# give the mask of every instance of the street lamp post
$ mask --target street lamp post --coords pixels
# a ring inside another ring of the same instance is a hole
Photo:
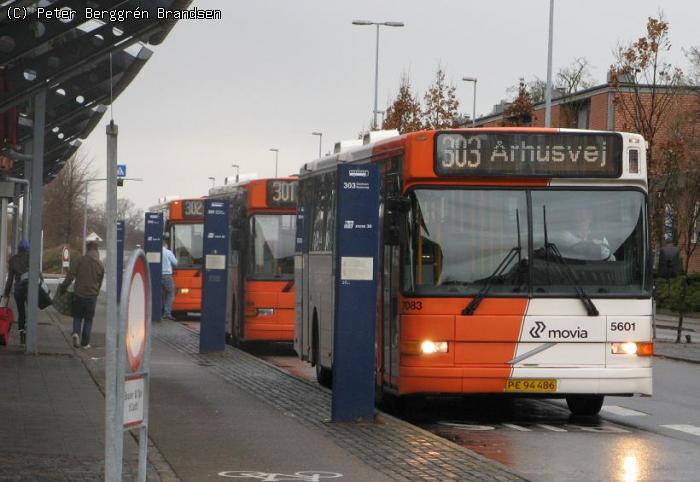
[[[315,136],[319,136],[319,158],[323,157],[322,156],[322,136],[323,136],[322,132],[312,132],[311,134]]]
[[[275,153],[275,177],[277,177],[278,173],[278,154],[279,150],[276,148],[270,148],[269,150]]]
[[[473,104],[472,123],[472,127],[475,127],[475,112],[476,96],[477,82],[477,78],[473,77],[463,77],[462,80],[466,82],[473,82],[474,84],[473,95]]]
[[[212,181],[212,187],[211,185],[212,189],[215,185],[215,177],[208,177],[208,179]]]
[[[549,25],[548,52],[547,79],[545,97],[545,127],[551,127],[551,111],[552,89],[552,62],[553,40],[553,24],[554,4],[554,0],[550,0]]]
[[[379,44],[379,26],[398,27],[404,27],[404,22],[374,22],[367,20],[354,20],[351,24],[360,26],[375,25],[376,27],[376,44],[375,67],[375,87],[374,98],[373,121],[373,129],[377,130],[378,97],[378,66]]]

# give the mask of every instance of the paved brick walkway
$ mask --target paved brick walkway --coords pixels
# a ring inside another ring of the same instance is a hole
[[[412,425],[382,413],[377,424],[343,424],[329,423],[330,415],[331,393],[317,385],[293,377],[273,366],[245,352],[229,347],[223,353],[198,354],[198,337],[178,324],[165,323],[154,326],[154,336],[162,342],[187,355],[225,380],[244,390],[286,414],[324,434],[334,443],[358,457],[369,466],[395,480],[454,480],[511,481],[524,479],[507,468]]]
[[[689,343],[661,342],[657,341],[654,346],[655,354],[662,357],[694,363],[700,363],[700,343]]]
[[[667,358],[695,363],[700,363],[700,319],[692,317],[687,317],[684,319],[682,335],[681,337],[682,343],[675,343],[678,320],[677,315],[667,314],[656,314],[657,337],[655,340],[655,355]],[[691,343],[686,343],[686,336],[690,337]]]

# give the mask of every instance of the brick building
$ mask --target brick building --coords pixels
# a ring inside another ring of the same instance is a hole
[[[624,84],[616,87],[606,83],[567,95],[554,91],[551,115],[552,127],[638,132],[633,118],[630,114],[635,98],[633,86]],[[657,86],[655,102],[665,98],[670,101],[664,123],[659,129],[650,148],[651,152],[648,168],[650,176],[663,176],[663,164],[661,160],[661,146],[671,138],[671,126],[680,124],[690,139],[697,139],[689,144],[692,163],[700,170],[700,89],[674,90],[671,96],[669,91]],[[544,102],[535,104],[530,115],[521,115],[516,119],[507,117],[509,104],[503,101],[495,106],[492,113],[476,119],[476,127],[496,127],[514,125],[525,125],[544,128],[545,108]],[[650,107],[652,96],[652,89],[648,86],[639,86],[639,98],[645,109]],[[694,236],[689,240],[682,236],[678,241],[682,251],[686,242],[700,243],[700,222],[697,221]],[[695,273],[700,272],[700,246],[698,246],[690,262],[689,271]],[[667,238],[672,236],[673,227],[672,223],[664,223],[666,227],[662,235]],[[661,237],[661,233],[653,236],[652,242],[656,252]]]

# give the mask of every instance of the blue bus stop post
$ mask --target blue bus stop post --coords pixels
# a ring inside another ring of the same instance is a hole
[[[369,421],[374,419],[375,387],[375,336],[377,309],[377,283],[379,243],[379,173],[376,165],[338,165],[337,171],[336,246],[336,281],[332,408],[332,418],[333,422]]]
[[[119,302],[121,295],[122,282],[123,274],[124,252],[125,229],[125,225],[124,221],[117,221],[117,301]]]
[[[225,350],[226,304],[221,300],[226,300],[228,285],[229,220],[229,201],[205,200],[204,212],[203,269],[202,292],[202,307],[200,327],[200,353],[220,351]]]
[[[146,253],[146,258],[148,262],[151,280],[152,304],[152,321],[160,321],[162,314],[162,260],[163,214],[161,213],[147,212],[145,218],[144,249]]]

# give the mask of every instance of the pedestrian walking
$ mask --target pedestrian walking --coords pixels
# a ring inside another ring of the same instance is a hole
[[[173,268],[177,266],[178,262],[174,254],[169,248],[167,239],[163,239],[162,258],[162,279],[163,301],[163,308],[162,319],[167,320],[174,320],[171,312],[175,288],[173,278]]]
[[[9,263],[8,275],[4,292],[4,297],[9,299],[10,292],[14,283],[14,296],[18,314],[18,326],[20,337],[20,343],[25,345],[26,339],[26,315],[28,288],[29,254],[29,242],[23,239],[18,243],[17,253],[10,258]]]
[[[98,246],[97,242],[91,241],[86,244],[86,254],[80,257],[71,265],[70,270],[65,280],[59,287],[60,291],[65,291],[75,279],[75,286],[73,300],[73,328],[72,339],[74,347],[90,348],[90,337],[97,300],[104,276],[104,267],[99,257]]]

